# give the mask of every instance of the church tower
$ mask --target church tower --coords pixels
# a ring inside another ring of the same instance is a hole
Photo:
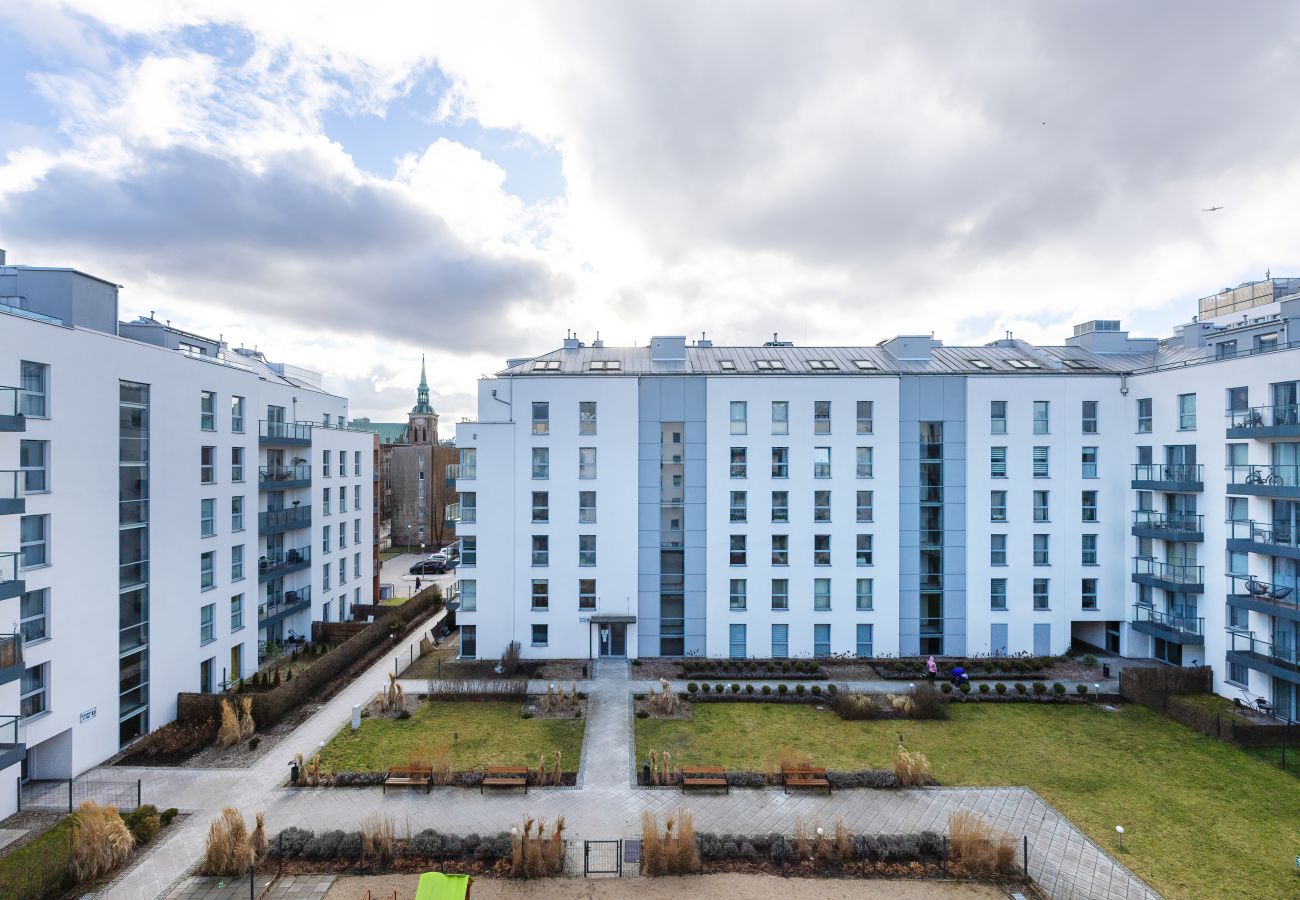
[[[417,390],[417,402],[408,415],[408,423],[406,439],[408,444],[426,444],[437,443],[437,426],[438,416],[430,404],[424,357],[422,354],[420,381]]]

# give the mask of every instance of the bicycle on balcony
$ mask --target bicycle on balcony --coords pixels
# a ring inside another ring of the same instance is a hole
[[[1284,484],[1284,480],[1281,475],[1277,474],[1269,466],[1269,474],[1265,475],[1262,468],[1252,468],[1247,475],[1245,479],[1245,484],[1255,485],[1280,486]]]

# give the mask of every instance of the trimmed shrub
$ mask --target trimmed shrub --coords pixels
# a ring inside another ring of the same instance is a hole
[[[704,694],[708,694],[711,689],[710,685],[708,683],[704,683],[700,685],[701,692]]]
[[[1081,683],[1076,686],[1076,691],[1080,696],[1088,694],[1088,687],[1085,683]]]
[[[827,693],[832,696],[836,694],[839,688],[834,684],[827,684],[826,689]]]
[[[1063,683],[1059,682],[1055,682],[1052,687],[1053,692],[1058,696],[1062,696],[1066,693],[1066,689]]]
[[[778,691],[779,695],[784,696],[789,693],[789,687],[786,683],[782,683],[778,685]]]
[[[295,858],[301,856],[305,847],[314,837],[314,833],[310,830],[292,826],[281,831],[270,845],[272,853],[286,858]]]
[[[715,693],[719,694],[723,694],[725,691],[724,685],[720,683],[714,683],[714,689]]]
[[[1086,665],[1092,667],[1096,667],[1098,663],[1097,657],[1090,653],[1089,654],[1085,654],[1082,661]]]
[[[125,817],[123,817],[136,845],[144,845],[154,838],[161,827],[161,817],[156,807],[150,804],[146,804],[137,808]]]
[[[822,692],[822,689],[820,685],[812,685],[810,689],[812,695],[816,696],[820,696]]]
[[[1027,688],[1025,684],[1017,681],[1014,685],[1014,688],[1017,694],[1024,696],[1027,692]]]
[[[770,696],[772,692],[772,687],[768,684],[764,684],[761,688],[761,693],[765,696]]]
[[[1005,684],[1001,682],[997,682],[994,688],[996,692],[999,696],[1005,695],[1007,691],[1007,688]]]
[[[752,772],[729,772],[726,776],[729,786],[747,788],[761,788],[766,787],[766,781],[760,773]]]
[[[1047,693],[1047,687],[1045,683],[1041,682],[1033,682],[1033,689],[1035,696],[1041,696]]]
[[[688,683],[687,689],[690,694],[694,694],[698,692],[700,686],[695,682],[693,681]]]
[[[895,773],[883,770],[867,770],[856,772],[828,772],[827,777],[833,789],[865,788],[874,789],[894,789],[901,786]]]
[[[730,686],[731,693],[736,694],[740,692],[741,688],[739,684],[733,682]]]
[[[755,687],[752,683],[748,683],[745,687],[746,694],[751,695],[755,694]]]
[[[799,696],[803,696],[806,692],[806,687],[801,683],[795,685],[795,693]]]
[[[941,691],[946,695],[951,693],[953,689],[951,682],[943,682],[940,686]]]
[[[990,691],[989,685],[985,682],[981,682],[978,686],[979,693],[983,695],[987,695]]]
[[[967,695],[971,692],[971,687],[969,682],[962,682],[959,687],[960,693]]]

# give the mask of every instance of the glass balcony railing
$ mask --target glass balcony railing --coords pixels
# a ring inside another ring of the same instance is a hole
[[[19,745],[19,726],[22,719],[17,715],[0,715],[0,750],[10,749]]]
[[[1300,529],[1292,529],[1289,524],[1273,523],[1263,523],[1251,520],[1247,521],[1229,521],[1228,540],[1245,541],[1261,545],[1294,548],[1300,548]]]
[[[22,391],[17,388],[6,386],[0,386],[0,416],[18,416],[21,412],[21,397]]]
[[[1300,405],[1292,404],[1252,407],[1240,410],[1231,410],[1227,412],[1228,427],[1234,429],[1263,429],[1293,427],[1300,426]]]
[[[1133,623],[1150,625],[1160,629],[1177,632],[1183,635],[1204,636],[1204,618],[1179,614],[1178,611],[1166,612],[1144,604],[1133,604]]]
[[[1295,585],[1266,582],[1251,575],[1229,574],[1228,576],[1231,586],[1230,592],[1233,597],[1252,599],[1264,603],[1296,607],[1298,599]]]
[[[311,505],[290,507],[274,510],[269,510],[259,513],[259,530],[264,531],[280,531],[292,529],[309,527],[311,523]]]
[[[260,420],[259,427],[259,438],[264,441],[271,442],[279,440],[302,443],[310,443],[312,430],[312,425],[305,423],[296,423]]]
[[[1300,669],[1300,653],[1295,645],[1267,641],[1254,637],[1253,632],[1227,631],[1229,658],[1237,657],[1236,661],[1249,665],[1253,662],[1266,663],[1294,671]]]
[[[1160,581],[1177,585],[1204,585],[1204,566],[1164,562],[1153,558],[1145,557],[1133,557],[1133,576],[1144,576]]]
[[[18,580],[18,568],[19,554],[10,552],[5,553],[0,553],[0,585]]]
[[[22,675],[24,667],[23,641],[22,634],[0,634],[0,684],[13,680]]]
[[[259,482],[265,485],[271,486],[275,484],[287,482],[311,482],[311,466],[307,464],[298,465],[287,465],[263,466],[259,467]]]
[[[258,616],[260,622],[275,617],[290,614],[310,607],[311,601],[311,590],[310,585],[299,589],[288,590],[268,596],[267,600],[259,605]]]
[[[1132,469],[1132,481],[1156,482],[1184,484],[1189,483],[1199,483],[1203,481],[1203,464],[1165,463],[1167,464],[1133,464]]]
[[[1159,531],[1190,533],[1198,533],[1203,532],[1203,515],[1179,513],[1167,513],[1150,510],[1134,510],[1132,514],[1133,527]]]
[[[272,552],[259,559],[259,575],[273,576],[277,570],[303,566],[311,562],[311,546],[304,547]]]
[[[1300,487],[1300,465],[1292,464],[1282,464],[1278,465],[1227,465],[1228,479],[1230,484],[1262,487]]]

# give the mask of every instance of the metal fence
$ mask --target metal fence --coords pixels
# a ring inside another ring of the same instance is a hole
[[[101,804],[114,806],[121,810],[133,810],[142,804],[142,783],[140,779],[127,781],[85,780],[66,779],[62,780],[33,780],[22,783],[19,789],[19,809],[41,809],[74,811],[82,802],[91,801]]]

